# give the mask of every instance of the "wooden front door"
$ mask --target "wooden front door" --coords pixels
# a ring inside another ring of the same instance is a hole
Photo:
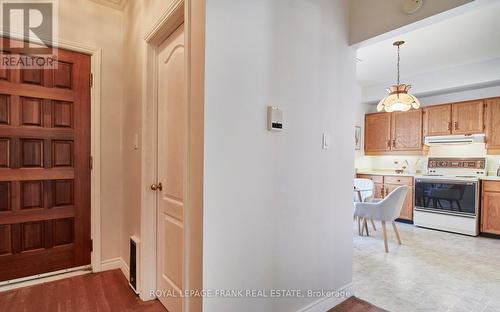
[[[424,108],[424,119],[423,117],[424,125],[424,136],[434,136],[447,135],[451,134],[452,129],[451,114],[451,107],[450,103],[445,105],[441,105],[428,107]]]
[[[452,106],[453,134],[475,134],[484,132],[484,101],[472,101],[470,102],[466,102],[454,104]]]
[[[53,70],[33,69],[0,69],[0,281],[10,280],[90,264],[91,243],[90,238],[90,90],[90,56],[58,49],[58,68]],[[8,55],[9,50],[0,52]]]
[[[173,295],[183,290],[184,252],[184,208],[185,202],[187,151],[187,112],[184,31],[184,27],[180,26],[159,48],[158,63],[158,181],[162,186],[158,191],[157,226],[157,289],[165,290],[168,295],[158,298],[170,312],[182,311],[182,298]]]

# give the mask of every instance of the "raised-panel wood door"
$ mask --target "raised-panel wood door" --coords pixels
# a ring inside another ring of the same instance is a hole
[[[500,97],[495,99],[491,99],[486,102],[487,107],[485,117],[487,146],[488,152],[491,154],[500,154]]]
[[[471,134],[484,133],[484,101],[471,101],[469,102],[457,103],[452,105],[452,118],[453,124],[452,129],[452,133],[457,135],[462,134]]]
[[[485,233],[496,234],[500,235],[500,192],[483,192],[482,200],[481,219],[481,232]]]
[[[58,50],[58,69],[16,69],[0,70],[0,281],[15,279],[90,264],[91,243],[90,238],[90,90],[90,56],[63,50]]]
[[[159,48],[158,63],[158,181],[162,183],[162,189],[158,193],[157,224],[157,282],[158,288],[172,294],[180,293],[183,289],[184,265],[184,217],[187,151],[187,112],[185,59],[184,38],[184,27],[180,26]],[[177,312],[183,310],[182,300],[180,296],[167,296],[158,298],[170,312]]]
[[[371,153],[369,152],[375,153],[386,152],[391,150],[391,113],[375,113],[373,114],[367,114],[365,117],[365,153]]]
[[[413,190],[412,186],[408,186],[410,187],[407,194],[406,198],[400,213],[400,217],[398,218],[411,221],[413,220],[413,210],[414,206],[413,201]],[[387,195],[386,196],[396,189],[397,188],[401,186],[401,184],[385,184],[386,193]]]
[[[451,134],[452,128],[451,104],[447,104],[445,105],[440,105],[427,107],[423,109],[424,116],[423,117],[424,132],[424,136],[432,136],[447,135]]]
[[[392,115],[392,151],[418,151],[422,149],[422,110],[413,110],[405,112],[394,112]]]

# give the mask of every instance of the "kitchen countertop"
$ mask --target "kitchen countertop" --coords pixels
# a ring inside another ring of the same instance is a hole
[[[410,177],[421,176],[425,174],[420,172],[419,173],[413,174],[406,173],[400,174],[398,174],[393,171],[380,171],[374,170],[376,171],[368,170],[361,170],[356,172],[356,174],[372,175],[393,176],[403,176]],[[500,181],[500,176],[490,175],[489,176],[485,176],[479,177],[480,180],[495,181]]]

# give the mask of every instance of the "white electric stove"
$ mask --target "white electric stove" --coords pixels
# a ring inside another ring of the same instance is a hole
[[[427,174],[415,177],[415,195],[414,224],[418,226],[474,236],[479,235],[479,177],[487,175],[486,158],[429,158]]]

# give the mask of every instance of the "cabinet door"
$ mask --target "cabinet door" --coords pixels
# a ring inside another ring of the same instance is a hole
[[[414,206],[413,201],[413,189],[410,185],[410,188],[407,194],[405,201],[401,210],[399,218],[402,219],[412,221],[413,219],[413,210]],[[395,184],[385,184],[386,194],[389,194],[401,185]]]
[[[483,192],[482,200],[481,223],[481,232],[500,235],[500,192]]]
[[[392,151],[417,151],[422,149],[422,110],[413,110],[406,112],[394,112],[392,116]]]
[[[372,152],[377,153],[391,151],[391,113],[376,113],[374,114],[367,114],[365,117],[365,152],[368,153]]]
[[[486,126],[487,144],[488,152],[498,154],[500,153],[500,98],[495,98],[497,99],[492,99],[487,101],[486,119],[485,122]]]
[[[454,104],[452,106],[452,119],[453,123],[452,128],[452,134],[469,134],[484,133],[484,101],[472,101],[470,102],[466,102]]]
[[[384,193],[384,188],[383,184],[379,183],[375,183],[374,186],[374,196],[372,196],[376,199],[383,199],[385,194]]]
[[[428,107],[424,108],[424,116],[423,120],[424,126],[424,136],[448,135],[451,134],[452,123],[451,122],[451,104],[441,105]]]

